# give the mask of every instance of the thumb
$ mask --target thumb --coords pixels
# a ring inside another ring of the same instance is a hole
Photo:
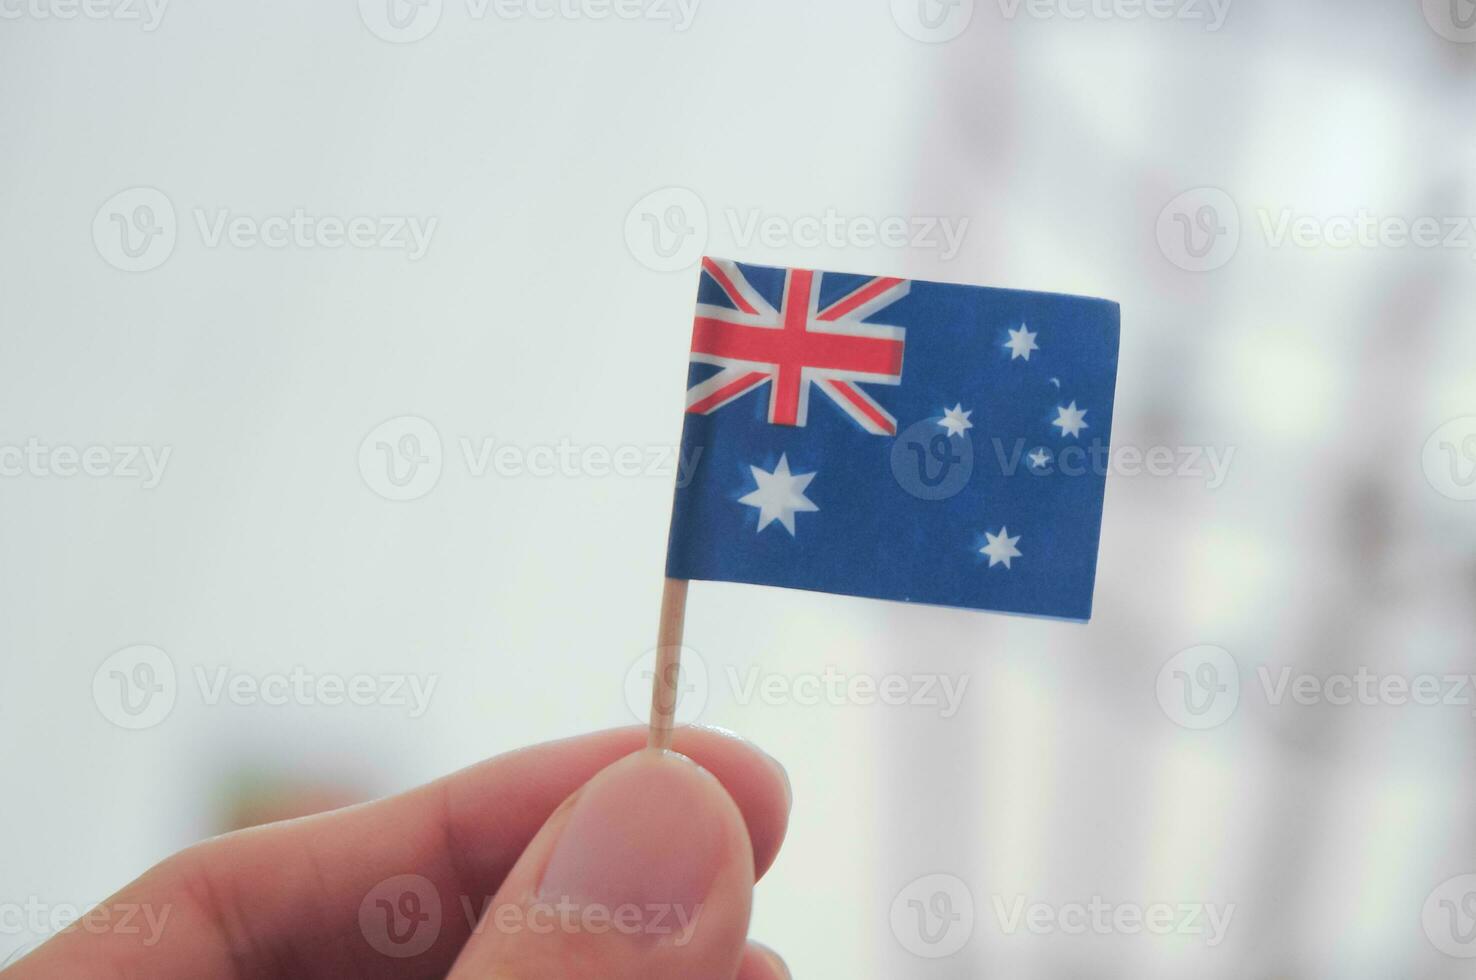
[[[682,755],[646,751],[627,757],[601,772],[555,811],[529,845],[484,914],[448,979],[506,980],[650,980],[734,977],[743,958],[754,884],[754,859],[746,828],[736,804],[713,776]]]

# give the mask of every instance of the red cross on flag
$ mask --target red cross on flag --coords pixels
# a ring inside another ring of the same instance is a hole
[[[699,303],[694,325],[691,361],[720,366],[721,370],[688,389],[687,413],[707,415],[765,383],[771,383],[769,423],[805,427],[811,383],[817,386],[866,431],[878,435],[896,435],[897,420],[859,387],[860,383],[896,385],[901,381],[905,335],[903,328],[863,322],[867,317],[909,295],[910,281],[883,277],[873,278],[822,309],[816,273],[806,270],[788,270],[780,309],[776,309],[749,283],[735,262],[708,258],[702,264],[735,309]]]

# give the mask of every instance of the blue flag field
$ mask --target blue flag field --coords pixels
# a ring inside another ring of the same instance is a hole
[[[881,277],[781,269],[704,258],[698,292],[682,447],[685,477],[676,492],[666,567],[670,578],[739,582],[1085,621],[1090,619],[1109,455],[1119,336],[1119,307],[1107,300]]]

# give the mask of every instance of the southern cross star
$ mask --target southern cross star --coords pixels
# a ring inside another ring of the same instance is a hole
[[[779,521],[793,537],[796,532],[794,516],[797,512],[814,512],[820,509],[804,495],[804,491],[816,474],[791,474],[786,455],[782,455],[778,465],[771,474],[756,466],[750,466],[757,488],[741,498],[738,502],[759,509],[758,533],[775,521]]]
[[[1040,349],[1035,340],[1039,333],[1029,331],[1027,326],[1023,322],[1019,329],[1009,331],[1010,340],[1002,345],[1011,351],[1012,359],[1024,359],[1028,362],[1032,351]]]
[[[1079,436],[1082,429],[1090,427],[1083,419],[1088,410],[1078,408],[1073,399],[1069,407],[1058,407],[1058,417],[1051,424],[1061,429],[1062,436]]]
[[[1011,569],[1011,562],[1013,558],[1022,557],[1022,553],[1016,547],[1022,536],[1009,537],[1007,527],[1002,527],[998,535],[985,532],[987,543],[979,552],[989,557],[989,567],[991,568],[1002,563],[1007,569]]]
[[[946,409],[943,418],[937,423],[946,430],[949,437],[960,436],[967,430],[973,428],[973,424],[969,420],[973,412],[962,410],[961,402],[951,409]]]

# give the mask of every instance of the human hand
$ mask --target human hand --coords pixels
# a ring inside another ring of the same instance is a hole
[[[754,881],[770,867],[784,836],[791,800],[780,765],[734,737],[700,728],[678,731],[674,755],[641,751],[644,733],[630,728],[554,743],[501,756],[397,797],[208,840],[164,861],[98,908],[144,910],[157,929],[74,929],[57,936],[0,975],[3,980],[266,978],[493,978],[497,980],[662,980],[781,980],[789,975],[778,957],[746,941]]]

